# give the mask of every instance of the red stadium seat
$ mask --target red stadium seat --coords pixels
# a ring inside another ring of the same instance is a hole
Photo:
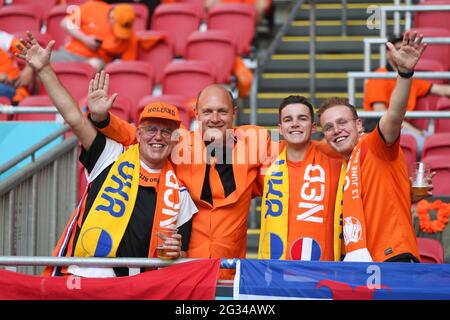
[[[408,119],[408,118],[405,120],[417,128],[421,130],[427,130],[429,121],[428,119]],[[424,97],[417,99],[416,106],[414,110],[415,111],[426,111],[430,110],[428,97]]]
[[[403,151],[407,165],[409,174],[411,174],[412,173],[413,165],[417,160],[417,148],[418,150],[417,142],[413,135],[407,134],[401,134],[400,141],[400,145]]]
[[[123,61],[119,63],[110,63],[106,65],[105,70],[110,76],[110,93],[117,93],[129,99],[131,103],[131,109],[129,115],[133,115],[140,99],[152,93],[153,87],[153,71],[152,67],[149,63],[140,61]]]
[[[417,237],[417,242],[419,250],[420,258],[421,263],[426,263],[443,264],[444,262],[444,249],[442,244],[438,240],[429,238]]]
[[[163,75],[164,69],[172,60],[173,56],[173,50],[171,45],[168,40],[168,33],[161,31],[138,31],[137,33],[138,39],[142,39],[144,42],[146,38],[152,38],[159,37],[160,39],[153,45],[150,48],[146,49],[141,45],[139,45],[137,55],[137,60],[147,62],[151,64],[153,68],[154,75],[154,79],[156,83],[161,83]]]
[[[28,113],[30,114],[23,113],[19,113],[14,115],[14,120],[19,121],[55,121],[58,114],[52,113]],[[38,95],[36,96],[29,96],[25,98],[20,102],[18,107],[38,107],[43,106],[47,107],[49,106],[53,106],[53,103],[50,98],[46,95]]]
[[[71,94],[74,98],[78,101],[87,95],[88,91],[88,86],[90,81],[95,75],[95,69],[89,64],[85,62],[57,62],[52,64],[53,68],[59,79],[63,85]],[[40,94],[47,94],[43,85],[40,89]]]
[[[436,175],[432,178],[433,184],[433,195],[450,195],[450,163],[448,157],[440,156],[431,156],[422,159],[422,161],[430,166],[431,172],[436,172]]]
[[[428,136],[425,140],[422,153],[422,158],[433,156],[444,156],[450,158],[450,133],[435,133],[435,134]]]
[[[39,5],[33,4],[35,5],[14,5],[4,6],[0,8],[0,29],[9,33],[13,33],[29,31],[36,33],[40,32],[42,15],[42,10]]]
[[[187,45],[185,58],[189,60],[200,60],[209,61],[215,68],[215,77],[217,82],[222,83],[229,83],[232,72],[234,62],[236,55],[235,45],[233,41],[233,36],[229,31],[223,30],[212,30],[205,32],[194,32],[189,36]]]
[[[57,0],[40,0],[39,2],[39,6],[41,7],[43,14],[44,17],[49,13],[51,8],[56,5],[59,1]],[[37,1],[35,0],[13,0],[13,4],[16,5],[27,5],[31,4],[32,5],[36,4]]]
[[[194,5],[198,11],[199,17],[203,18],[205,16],[204,5],[204,0],[177,0],[177,3],[186,3]]]
[[[420,60],[428,60],[435,61],[441,64],[444,70],[449,70],[450,66],[450,45],[446,44],[433,44],[429,43]],[[450,27],[446,29],[438,28],[419,28],[413,29],[424,35],[427,37],[450,37]]]
[[[439,28],[448,29],[450,17],[450,11],[444,11],[436,12],[438,11],[429,12],[423,11],[421,12],[416,12],[414,18],[414,27],[419,28]],[[427,1],[427,3],[417,4],[420,5],[443,5],[443,3],[441,2]]]
[[[184,96],[176,95],[164,95],[162,96],[147,96],[141,99],[138,105],[138,108],[134,116],[134,121],[137,125],[139,121],[140,112],[141,113],[145,106],[153,102],[163,102],[171,104],[177,106],[178,110],[179,110],[179,114],[181,121],[186,128],[189,129],[192,118],[192,114],[189,106],[186,105],[188,98]]]
[[[435,123],[436,124],[435,128],[435,132],[439,133],[444,132],[450,132],[450,119],[445,120],[441,119],[437,119]],[[446,97],[440,97],[436,105],[436,110],[439,111],[450,111],[450,98]]]
[[[133,25],[133,29],[136,31],[142,30],[146,30],[147,29],[149,13],[148,8],[145,4],[139,3],[133,3],[129,2],[131,3],[125,3],[127,4],[133,7],[133,8],[135,12],[135,19]],[[114,6],[118,4],[113,4],[113,6]]]
[[[0,96],[0,106],[5,105],[11,105],[11,101],[6,97],[2,96]],[[0,121],[6,121],[10,119],[11,118],[10,115],[2,113],[0,113]]]
[[[167,66],[164,72],[163,84],[162,88],[163,90],[163,94],[183,95],[192,98],[196,97],[201,90],[208,85],[215,83],[214,76],[212,72],[213,68],[210,63],[203,61],[189,61],[173,62]]]
[[[172,4],[162,4],[157,7],[152,18],[152,29],[154,30],[165,31],[169,33],[170,37],[170,42],[172,43],[174,51],[174,55],[179,56],[184,56],[185,52],[185,49],[188,37],[191,33],[198,30],[200,25],[200,17],[198,13],[198,10],[195,5],[184,3],[176,3]]]
[[[69,5],[81,5],[87,1],[88,0],[65,0],[65,3]]]
[[[234,36],[234,40],[237,47],[237,53],[240,55],[250,53],[251,43],[255,35],[256,29],[256,11],[253,5],[245,4],[219,4],[211,8],[208,14],[207,20],[208,30],[217,30],[215,29],[229,30]]]
[[[66,43],[68,36],[65,31],[61,27],[61,21],[67,16],[68,12],[68,5],[59,5],[52,8],[47,16],[46,21],[46,31],[56,43],[54,48],[56,50]]]

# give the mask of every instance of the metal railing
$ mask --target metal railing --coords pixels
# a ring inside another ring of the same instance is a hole
[[[76,137],[70,137],[25,167],[0,182],[0,255],[34,256],[47,254],[55,248],[56,242],[76,204],[76,197],[78,174],[78,145]],[[33,267],[23,267],[22,272],[35,272]],[[36,146],[29,150],[28,157],[35,152]],[[8,166],[12,165],[19,157],[11,161]],[[24,158],[25,154],[21,154],[19,158]],[[8,169],[5,164],[2,169]],[[60,131],[60,135],[65,133]]]
[[[355,104],[355,79],[367,79],[371,78],[384,79],[393,79],[397,78],[397,72],[388,72],[384,73],[378,72],[347,72],[348,97],[350,104]],[[450,79],[450,72],[415,72],[414,78],[431,79]]]

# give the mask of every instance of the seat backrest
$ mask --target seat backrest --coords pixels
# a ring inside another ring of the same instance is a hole
[[[54,49],[56,50],[67,42],[68,37],[65,31],[60,26],[62,20],[66,17],[68,13],[67,11],[69,6],[64,4],[62,5],[58,5],[52,8],[47,16],[46,21],[46,33],[50,34],[53,40],[55,40],[55,45]]]
[[[450,11],[420,11],[415,13],[414,18],[414,27],[421,28],[425,27],[434,28],[439,28],[448,29],[448,24],[450,20]],[[420,5],[431,5],[432,3],[430,1],[427,3],[417,4]],[[443,4],[441,3],[433,3],[436,4]]]
[[[435,156],[444,156],[450,158],[450,133],[436,133],[427,137],[426,137],[423,148],[422,154],[422,158],[426,157]]]
[[[40,6],[36,4],[30,4],[26,5],[12,5],[4,6],[0,8],[0,29],[9,33],[21,32],[30,31],[34,33],[40,32],[42,15],[42,10]]]
[[[450,44],[436,44],[428,43],[426,49],[422,55],[421,60],[439,62],[442,66],[444,71],[450,69]],[[441,28],[419,28],[413,29],[420,34],[426,35],[426,37],[450,37],[450,27],[445,29]],[[439,69],[435,71],[440,71]]]
[[[202,89],[211,84],[215,83],[213,72],[212,74],[213,66],[209,63],[205,61],[187,60],[188,61],[176,62],[172,62],[165,68],[163,82],[163,94],[183,95],[194,99]]]
[[[194,32],[189,36],[187,45],[185,58],[189,60],[202,60],[210,62],[214,67],[215,75],[217,83],[229,83],[236,55],[235,45],[233,40],[233,36],[228,30],[212,30],[205,32]]]
[[[437,119],[435,123],[435,132],[440,133],[446,132],[450,132],[450,119],[446,120],[441,119]],[[450,98],[444,97],[440,97],[436,105],[436,110],[439,111],[450,111]]]
[[[409,174],[411,175],[413,169],[413,165],[417,160],[417,148],[418,150],[417,142],[413,135],[407,134],[401,134],[400,141],[400,145],[403,151],[408,169]]]
[[[145,106],[151,103],[156,102],[163,102],[171,104],[177,107],[179,112],[180,119],[184,126],[189,129],[192,118],[190,107],[186,105],[188,98],[184,96],[178,95],[164,95],[160,96],[147,96],[141,99],[138,105],[138,107],[134,116],[134,121],[137,125],[139,121],[139,117]]]
[[[429,101],[428,97],[423,97],[418,99],[417,98],[416,107],[413,109],[416,111],[428,111],[429,109]],[[429,120],[427,119],[407,119],[408,122],[417,128],[421,130],[426,130],[428,127]]]
[[[53,106],[53,102],[51,100],[47,95],[39,95],[35,96],[29,96],[25,98],[20,102],[18,107],[34,107]],[[57,115],[53,113],[54,114],[48,113],[19,113],[14,115],[14,120],[19,121],[55,121]]]
[[[418,248],[419,248],[420,259],[422,263],[429,263],[440,264],[444,263],[444,249],[442,244],[438,240],[429,238],[417,237]]]
[[[432,180],[433,184],[433,195],[450,195],[450,165],[448,157],[442,156],[429,156],[422,159],[422,163],[423,162],[429,165],[431,172],[436,172],[436,173]]]
[[[138,61],[142,61],[150,63],[152,66],[154,74],[154,79],[155,83],[161,83],[163,75],[164,69],[173,59],[173,50],[171,45],[168,40],[169,36],[167,32],[159,31],[138,31],[137,34],[140,44],[138,47],[137,58]],[[146,42],[150,42],[149,48],[146,47]],[[152,38],[156,43],[152,44]]]
[[[256,12],[254,6],[249,4],[236,4],[222,4],[216,5],[210,9],[207,19],[208,30],[214,30],[218,29],[227,30],[233,34],[236,45],[238,55],[247,54],[250,52],[251,44],[256,32]]]
[[[40,8],[41,6],[42,12],[44,17],[50,12],[51,8],[55,6],[59,1],[57,0],[40,0],[39,3]],[[13,0],[13,4],[16,5],[27,5],[31,4],[32,5],[36,4],[37,1],[35,0]]]
[[[153,87],[153,68],[149,63],[140,61],[124,61],[117,63],[113,62],[106,65],[105,70],[110,76],[110,87],[109,89],[110,93],[117,93],[129,99],[131,103],[131,109],[130,114],[133,115],[140,99],[152,93]]]
[[[167,31],[170,36],[170,42],[172,43],[174,51],[174,55],[179,56],[184,56],[185,52],[185,49],[188,37],[191,33],[198,30],[200,25],[200,18],[198,14],[198,9],[196,9],[195,5],[186,3],[175,3],[173,4],[162,4],[157,7],[152,18],[152,30]]]
[[[52,65],[55,72],[59,79],[63,85],[77,101],[81,100],[82,98],[86,96],[88,92],[88,88],[90,80],[95,76],[95,69],[89,64],[85,62],[56,62],[52,64]],[[40,89],[40,94],[47,94],[43,84]]]

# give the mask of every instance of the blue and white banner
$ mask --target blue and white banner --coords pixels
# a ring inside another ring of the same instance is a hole
[[[450,299],[450,264],[380,263],[334,262],[262,260],[238,260],[236,267],[236,276],[234,284],[234,299],[238,300],[279,299],[303,299],[370,300],[376,299],[399,300],[405,300]]]

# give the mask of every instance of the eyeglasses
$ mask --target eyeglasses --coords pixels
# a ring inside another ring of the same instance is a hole
[[[161,135],[164,139],[168,139],[171,138],[173,131],[172,129],[166,128],[159,128],[156,126],[142,126],[138,128],[141,130],[142,130],[143,134],[148,137],[152,137],[155,136],[158,132],[159,131]]]
[[[333,133],[335,130],[335,125],[339,128],[344,128],[352,121],[356,120],[356,118],[347,119],[343,118],[338,118],[335,123],[328,123],[323,126],[323,130],[321,130],[325,133]]]

